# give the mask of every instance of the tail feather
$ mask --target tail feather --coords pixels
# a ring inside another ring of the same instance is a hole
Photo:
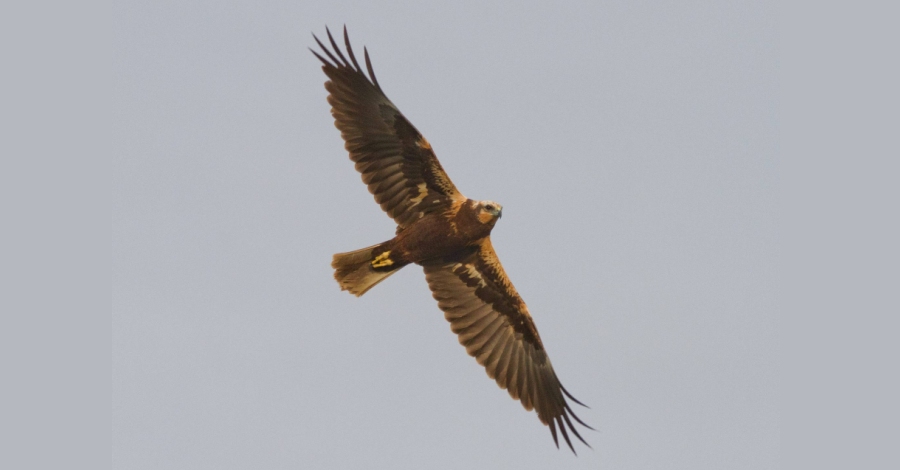
[[[373,267],[374,258],[373,253],[381,244],[346,253],[338,253],[333,256],[332,266],[335,270],[335,278],[341,286],[341,290],[346,290],[358,297],[363,294],[398,270],[401,266],[381,267],[377,268]]]

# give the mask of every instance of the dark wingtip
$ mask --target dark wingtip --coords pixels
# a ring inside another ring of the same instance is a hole
[[[337,60],[319,39],[314,33],[313,37],[322,50],[331,60],[331,62],[326,61],[318,54],[316,54],[314,50],[313,53],[317,55],[327,66],[336,67],[339,63]]]
[[[559,445],[557,433],[555,425],[555,421],[551,419],[548,425],[550,429],[554,442],[557,448],[558,449],[559,449]]]
[[[307,48],[322,62],[326,65],[330,65],[329,62],[320,55],[314,50],[311,48]]]
[[[577,456],[575,449],[569,436],[569,431],[571,431],[579,441],[587,447],[593,450],[592,446],[582,437],[572,421],[572,419],[589,430],[596,431],[593,427],[589,426],[574,413],[566,399],[560,396],[562,409],[557,408],[554,412],[555,416],[549,419],[547,423],[550,427],[557,448],[559,448],[556,429],[557,425],[570,450]],[[586,407],[585,405],[576,399],[560,384],[560,389],[569,399]]]
[[[329,40],[331,44],[334,49],[334,51],[341,60],[341,64],[347,67],[350,67],[350,64],[344,56],[329,30],[326,25],[326,30]]]
[[[569,393],[562,384],[560,384],[560,388],[567,397],[576,403],[588,409],[590,409],[590,407],[581,402]]]
[[[565,424],[563,423],[561,419],[557,418],[559,422],[559,428],[568,446],[573,453],[577,456],[577,452],[575,450],[567,433]],[[565,416],[565,414],[562,415]]]
[[[382,90],[375,75],[367,50],[364,46],[364,55],[366,66],[369,75],[367,78],[354,53],[349,38],[348,30],[345,24],[343,27],[343,37],[348,56],[345,56],[327,25],[325,26],[326,32],[331,47],[327,47],[314,33],[312,35],[317,44],[328,59],[327,61],[321,54],[314,50],[310,49],[313,53],[325,66],[340,69],[347,68],[361,75],[369,81],[377,90],[383,94]]]
[[[577,416],[568,404],[566,402],[565,407],[568,412],[568,414],[572,416],[575,420],[583,426],[593,431],[597,430],[585,423]]]
[[[353,52],[348,33],[346,25],[344,25],[343,35],[344,37],[345,46],[347,50],[349,56],[357,72],[361,71],[361,68],[358,63]]]
[[[591,446],[581,437],[577,430],[573,425],[566,414],[562,415],[570,429],[579,440],[585,445],[593,450]]]
[[[381,88],[374,73],[374,71],[366,47],[364,47],[364,57],[369,75],[371,80],[378,90],[381,91]]]

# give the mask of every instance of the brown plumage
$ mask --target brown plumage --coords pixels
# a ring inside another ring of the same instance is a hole
[[[368,77],[357,61],[344,28],[346,57],[328,31],[331,50],[315,37],[323,55],[312,51],[323,63],[323,70],[330,80],[325,83],[336,126],[340,131],[351,159],[378,204],[398,224],[396,237],[383,243],[352,252],[334,255],[332,265],[340,287],[358,297],[404,266],[413,263],[423,266],[429,287],[459,341],[495,381],[528,410],[535,409],[542,423],[548,425],[558,448],[557,427],[574,453],[568,430],[586,445],[570,419],[590,428],[573,413],[566,398],[580,403],[566,391],[557,378],[527,307],[509,280],[492,246],[489,234],[502,213],[502,207],[494,202],[469,200],[458,191],[439,163],[429,143],[386,97],[375,77],[367,51],[364,56]]]

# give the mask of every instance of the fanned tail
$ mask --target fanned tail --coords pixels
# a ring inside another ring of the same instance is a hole
[[[400,269],[404,264],[395,264],[389,259],[390,252],[381,253],[377,258],[373,253],[384,244],[380,244],[358,250],[344,253],[338,253],[333,256],[332,266],[335,270],[335,278],[340,285],[342,290],[346,290],[357,297],[361,296],[370,289]]]

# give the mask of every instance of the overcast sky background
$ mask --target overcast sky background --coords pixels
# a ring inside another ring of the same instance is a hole
[[[114,3],[112,289],[113,373],[112,467],[119,469],[374,468],[585,468],[758,469],[778,467],[780,442],[778,252],[775,208],[778,202],[777,16],[773,4],[757,2],[435,2],[178,2]],[[332,254],[385,241],[394,230],[354,171],[331,117],[318,61],[307,50],[328,24],[336,33],[346,23],[356,51],[366,45],[386,94],[429,140],[454,183],[466,196],[503,203],[504,213],[491,238],[507,272],[528,304],[556,369],[567,389],[592,408],[575,411],[599,431],[582,433],[595,449],[556,450],[548,429],[497,386],[456,341],[416,265],[407,267],[359,299],[339,290],[329,265]]]

